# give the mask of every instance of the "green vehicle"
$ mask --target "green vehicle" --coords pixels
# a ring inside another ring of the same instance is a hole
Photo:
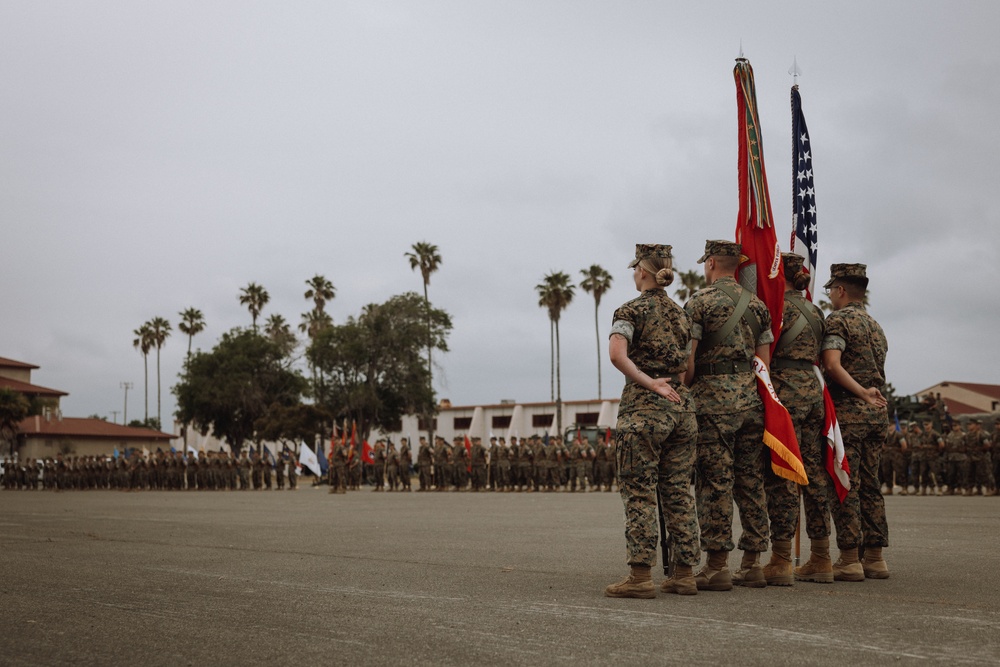
[[[564,442],[569,445],[576,440],[578,436],[587,441],[590,445],[595,447],[599,444],[603,444],[607,440],[613,443],[615,436],[615,428],[601,427],[594,425],[589,425],[571,424],[564,429]]]

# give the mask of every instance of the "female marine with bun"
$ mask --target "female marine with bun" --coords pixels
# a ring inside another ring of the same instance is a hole
[[[689,359],[691,323],[687,314],[663,290],[673,281],[671,245],[637,244],[635,259],[629,264],[639,296],[615,310],[609,344],[611,361],[626,377],[617,421],[616,454],[618,482],[625,510],[625,529],[629,577],[604,589],[608,597],[651,598],[656,596],[650,570],[656,561],[657,539],[657,491],[661,500],[666,526],[674,542],[674,575],[660,585],[663,592],[696,595],[697,589],[692,569],[700,560],[697,517],[689,486],[696,455],[697,427],[694,403],[681,379]]]

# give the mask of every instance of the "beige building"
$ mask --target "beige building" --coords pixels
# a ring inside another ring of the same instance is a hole
[[[1000,412],[1000,385],[945,381],[930,387],[917,393],[918,399],[922,399],[929,394],[935,398],[939,393],[948,410],[949,414],[956,415]]]
[[[41,406],[40,414],[29,417],[20,423],[13,445],[5,444],[0,451],[0,456],[8,456],[12,451],[20,458],[53,458],[59,454],[71,456],[111,456],[116,450],[122,454],[127,449],[146,449],[153,453],[158,448],[169,450],[172,440],[178,436],[150,429],[130,427],[110,423],[100,419],[63,417],[59,400],[68,393],[32,384],[30,375],[39,366],[6,358],[0,357],[0,387],[18,391]]]

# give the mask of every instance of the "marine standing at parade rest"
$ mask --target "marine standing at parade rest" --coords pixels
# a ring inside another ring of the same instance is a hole
[[[420,486],[418,492],[426,492],[430,490],[432,483],[432,475],[433,453],[426,437],[422,435],[419,440],[419,444],[417,458],[417,465],[418,469]]]
[[[402,491],[411,492],[411,479],[412,455],[409,444],[409,439],[405,437],[401,439],[401,445],[399,453],[399,463],[400,471],[399,471]]]
[[[700,561],[696,512],[689,487],[696,454],[697,424],[690,392],[680,379],[687,365],[691,336],[690,318],[663,290],[673,279],[671,247],[666,245],[638,244],[634,260],[630,264],[639,296],[618,308],[614,314],[609,344],[610,360],[627,378],[620,402],[616,439],[616,452],[619,488],[625,509],[625,533],[630,576],[604,589],[607,597],[652,598],[657,594],[651,579],[651,568],[656,562],[658,528],[657,501],[658,493],[666,527],[674,541],[674,575],[660,585],[663,592],[691,595],[698,593],[692,569]]]
[[[834,310],[827,319],[827,328],[823,344],[822,362],[844,441],[845,451],[853,480],[843,503],[831,502],[840,557],[833,567],[835,581],[862,581],[866,578],[888,578],[889,572],[881,550],[888,546],[888,529],[879,480],[880,457],[888,426],[887,402],[880,390],[886,383],[884,367],[888,346],[886,337],[881,327],[863,306],[869,281],[864,264],[832,264],[830,280],[824,286]],[[864,561],[859,563],[859,550],[862,546],[865,550]]]
[[[810,276],[803,270],[804,258],[798,254],[781,253],[786,285],[782,318],[782,333],[773,351],[770,367],[770,376],[775,390],[792,420],[809,484],[802,488],[806,517],[806,528],[811,544],[810,560],[793,573],[791,547],[799,517],[799,485],[776,475],[769,469],[765,470],[766,489],[772,550],[770,562],[763,568],[766,585],[792,585],[794,578],[825,583],[833,583],[832,563],[829,554],[829,537],[831,529],[829,515],[829,477],[824,465],[826,445],[823,430],[825,413],[822,387],[816,372],[825,325],[821,310],[803,297],[801,291],[809,285]]]
[[[696,577],[699,589],[718,591],[732,590],[733,583],[753,588],[766,587],[766,582],[758,556],[768,548],[768,517],[764,483],[763,429],[764,413],[752,364],[755,355],[768,365],[772,340],[770,313],[764,303],[737,283],[734,276],[741,259],[741,245],[722,240],[706,241],[705,253],[697,262],[703,263],[707,287],[694,294],[684,307],[692,321],[692,348],[686,376],[697,406],[698,442],[696,491],[702,548],[708,552],[707,564]],[[728,554],[734,547],[732,532],[734,499],[739,512],[743,530],[738,546],[744,553],[740,569],[733,576],[728,569]]]

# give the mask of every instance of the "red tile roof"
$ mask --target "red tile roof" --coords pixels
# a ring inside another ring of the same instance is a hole
[[[966,414],[979,414],[984,412],[981,408],[975,407],[946,397],[942,397],[948,410],[948,413],[954,416]]]
[[[31,369],[38,369],[39,366],[2,357],[0,357],[0,368],[8,368]]]
[[[150,429],[120,425],[93,418],[51,417],[47,420],[42,416],[31,416],[22,421],[19,426],[20,433],[30,436],[42,437],[46,436],[63,437],[141,440],[159,440],[168,441],[179,436]]]
[[[32,395],[52,397],[67,396],[67,392],[60,391],[60,390],[43,387],[9,378],[0,377],[0,388],[8,388],[28,395]]]

